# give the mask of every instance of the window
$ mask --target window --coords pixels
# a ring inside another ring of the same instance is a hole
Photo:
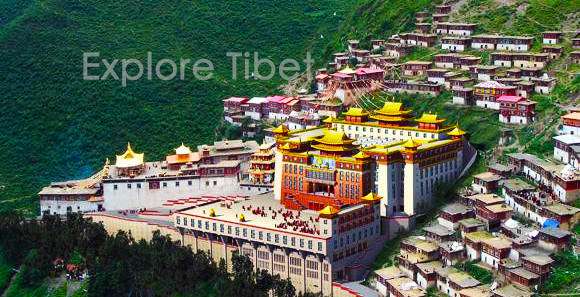
[[[132,186],[129,182],[129,184],[127,184],[127,188],[130,189],[132,188]]]
[[[163,182],[162,185],[163,187],[167,187],[167,183],[165,182]]]
[[[188,182],[189,187],[190,186],[192,185],[192,181],[190,179]]]
[[[141,187],[141,183],[138,183],[136,184],[138,189],[142,188]]]
[[[116,190],[118,189],[118,187],[115,183],[115,185],[113,185],[113,189]]]

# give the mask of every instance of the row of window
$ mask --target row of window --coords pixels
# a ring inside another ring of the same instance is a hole
[[[217,181],[213,180],[215,181],[206,181],[205,184],[207,186],[213,185],[215,186],[217,185]],[[135,183],[135,188],[139,189],[143,188],[141,183]],[[131,189],[133,188],[133,184],[131,183],[127,183],[126,185],[127,189]],[[168,182],[162,182],[161,184],[163,188],[169,187],[168,186]],[[180,187],[181,183],[182,182],[177,181],[175,182],[174,183],[175,187]],[[186,182],[188,186],[192,186],[194,181],[190,180]],[[118,184],[114,184],[113,187],[114,190],[118,190]],[[153,188],[159,188],[157,187],[150,187]]]
[[[294,177],[294,178],[286,176],[285,178],[284,176],[284,188],[289,189],[298,190],[302,190],[303,188],[303,184],[302,177],[299,177],[297,180],[297,177]]]
[[[395,129],[380,128],[376,128],[376,132],[380,134],[387,135],[389,134],[394,135],[413,137],[420,138],[422,133],[422,138],[430,138],[435,139],[437,134],[431,133],[425,133],[415,132],[413,136],[413,131],[407,131]],[[337,131],[352,131],[359,132],[359,126],[357,125],[337,124]],[[373,127],[360,126],[360,132],[367,132],[368,127],[368,132],[373,133],[375,128]]]
[[[458,159],[454,159],[449,161],[442,163],[437,164],[433,166],[426,167],[420,170],[420,178],[426,178],[435,176],[441,173],[446,173],[450,171],[454,171],[457,167]]]
[[[371,226],[367,227],[362,230],[341,236],[338,240],[335,238],[332,243],[334,248],[339,248],[350,244],[351,242],[354,243],[358,241],[379,233],[379,227],[378,225],[373,228],[372,224]]]
[[[300,238],[297,240],[296,237],[289,237],[285,235],[281,236],[276,233],[265,232],[261,231],[256,232],[253,228],[249,230],[246,228],[227,226],[227,234],[230,235],[235,234],[235,236],[247,238],[256,239],[256,234],[259,240],[264,240],[268,242],[272,242],[272,236],[274,243],[281,243],[287,246],[289,241],[291,246],[296,247],[298,242],[299,248],[306,248],[313,251],[313,241]],[[196,219],[190,219],[189,221],[187,217],[176,216],[176,225],[189,226],[202,230],[217,232],[218,228],[217,223],[213,222],[198,220],[196,225]],[[226,233],[226,225],[219,223],[219,233]],[[323,247],[322,242],[317,242],[317,250],[322,251]]]

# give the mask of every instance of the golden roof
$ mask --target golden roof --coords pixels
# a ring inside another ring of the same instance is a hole
[[[280,149],[286,150],[290,150],[295,149],[295,146],[290,144],[291,143],[286,142],[284,145],[280,146]]]
[[[378,201],[382,199],[381,197],[372,192],[370,192],[370,193],[362,197],[361,200],[366,201]]]
[[[119,168],[127,168],[132,167],[139,166],[143,164],[144,157],[144,153],[140,153],[140,154],[134,152],[131,147],[130,142],[129,144],[128,142],[127,149],[122,155],[116,155],[116,162],[115,166]]]
[[[408,139],[403,145],[403,147],[408,148],[416,148],[420,146],[422,144],[412,139]]]
[[[406,110],[403,108],[403,104],[400,102],[387,102],[389,101],[385,102],[382,108],[374,111],[376,112],[376,113],[389,116],[407,115],[412,111],[410,110]]]
[[[438,118],[438,115],[430,113],[423,113],[421,117],[415,121],[419,122],[431,124],[439,124],[445,121],[445,119]]]
[[[358,159],[365,159],[371,157],[365,153],[361,151],[359,152],[353,156],[353,158]]]
[[[344,115],[349,116],[367,116],[369,113],[363,109],[361,108],[359,108],[351,107],[347,112],[343,113]]]
[[[323,151],[334,152],[348,152],[353,150],[355,148],[344,146],[334,145],[330,145],[319,143],[320,144],[316,144],[312,145],[312,148]]]
[[[329,216],[338,214],[340,211],[339,209],[329,205],[319,211],[319,214],[323,215],[327,215]]]
[[[276,134],[281,134],[286,133],[290,131],[288,127],[285,125],[282,124],[276,128],[271,131]]]
[[[447,135],[452,136],[461,136],[466,134],[466,132],[460,129],[458,125],[456,125],[454,129],[448,133],[447,134]]]
[[[191,150],[190,148],[186,146],[182,143],[179,147],[175,149],[177,155],[187,155],[191,154]]]
[[[334,117],[330,116],[328,117],[322,121],[324,122],[322,123],[334,123],[332,122],[336,119]]]
[[[346,152],[354,150],[354,146],[351,144],[355,141],[347,137],[344,132],[340,132],[331,130],[324,130],[324,135],[320,138],[313,140],[318,143],[310,145],[313,148],[321,151],[336,152]]]
[[[339,73],[348,74],[353,74],[356,72],[353,69],[348,66],[345,67],[345,68],[339,71]]]
[[[331,145],[347,145],[351,144],[355,141],[349,138],[348,138],[344,132],[342,132],[331,130],[324,130],[324,134],[322,138],[314,139],[319,143]]]

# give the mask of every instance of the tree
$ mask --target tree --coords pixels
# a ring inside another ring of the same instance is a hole
[[[46,275],[41,269],[42,265],[38,250],[34,249],[29,252],[22,266],[22,270],[21,272],[23,285],[27,287],[33,287],[39,284],[43,280]]]
[[[296,292],[295,288],[291,282],[290,279],[286,279],[282,280],[279,280],[275,283],[274,288],[274,295],[277,297],[291,297],[296,296]]]

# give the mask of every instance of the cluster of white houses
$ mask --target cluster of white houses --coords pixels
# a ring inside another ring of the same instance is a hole
[[[531,154],[517,153],[508,154],[508,165],[496,164],[489,166],[489,171],[476,175],[472,187],[473,191],[480,193],[494,193],[500,191],[508,203],[514,210],[532,221],[541,225],[548,224],[556,224],[564,229],[571,229],[580,219],[580,209],[570,206],[570,203],[580,198],[580,173],[578,163],[578,151],[580,151],[580,138],[576,133],[580,124],[578,112],[572,112],[562,117],[561,135],[554,137],[554,149],[553,160],[545,160]]]
[[[441,210],[435,223],[423,229],[424,235],[407,237],[402,240],[400,253],[397,257],[398,266],[391,266],[374,271],[373,286],[384,296],[427,296],[426,289],[431,286],[451,297],[472,296],[532,296],[533,292],[547,279],[555,260],[551,257],[555,252],[571,247],[571,232],[556,228],[541,228],[527,227],[510,218],[513,208],[505,204],[505,200],[493,194],[477,194],[470,196],[464,196],[460,203],[449,204]],[[494,270],[498,275],[493,286],[481,283],[465,271],[460,270],[453,265],[465,261],[474,261],[490,270]]]
[[[447,205],[440,212],[436,222],[423,229],[424,235],[410,237],[403,239],[397,265],[375,270],[371,284],[384,296],[427,296],[426,288],[433,287],[451,297],[500,296],[531,296],[547,279],[555,262],[552,257],[555,252],[570,248],[573,235],[568,231],[580,221],[580,210],[568,204],[577,199],[580,192],[580,177],[576,153],[580,144],[578,134],[580,126],[580,113],[574,110],[562,118],[561,135],[555,137],[554,161],[546,161],[532,155],[516,153],[508,155],[508,165],[494,164],[489,166],[489,171],[476,175],[471,188],[461,195],[459,202]],[[494,285],[482,284],[466,272],[452,266],[462,261],[477,261],[479,265],[494,271]],[[511,217],[524,218],[533,225],[523,225]],[[533,181],[534,186],[525,179]]]
[[[533,93],[550,94],[556,85],[556,78],[544,70],[552,60],[560,58],[563,53],[560,43],[565,35],[560,32],[543,32],[543,45],[541,53],[531,53],[530,49],[533,37],[524,36],[475,35],[476,24],[447,22],[447,13],[438,13],[433,16],[434,24],[426,23],[424,13],[417,13],[417,32],[401,33],[385,40],[377,39],[371,40],[371,49],[360,49],[358,40],[348,40],[347,51],[335,53],[327,69],[318,69],[315,78],[315,94],[293,96],[243,97],[232,97],[224,100],[224,120],[238,126],[243,126],[245,136],[253,136],[259,128],[256,122],[264,120],[277,123],[284,122],[292,129],[305,129],[320,125],[322,116],[337,117],[344,106],[360,105],[359,98],[376,91],[384,91],[396,93],[438,95],[446,89],[453,93],[453,103],[463,105],[475,105],[500,111],[499,121],[511,124],[526,124],[535,120],[535,102],[528,100]],[[448,53],[437,54],[427,60],[400,62],[401,58],[411,53],[415,47],[433,47],[439,42]],[[468,49],[492,51],[489,55],[489,65],[483,64],[480,55],[460,53]],[[580,52],[572,52],[569,57],[572,63],[580,63]],[[247,118],[251,120],[248,125],[242,125]]]
[[[316,79],[317,97],[322,98],[338,97],[346,105],[357,104],[356,96],[378,90],[396,93],[439,95],[445,88],[452,91],[454,104],[473,105],[500,110],[500,121],[512,124],[526,124],[535,120],[534,102],[527,99],[533,93],[550,94],[556,84],[556,78],[543,70],[552,60],[560,58],[564,52],[561,43],[566,35],[562,32],[547,31],[542,33],[542,49],[540,53],[530,53],[534,38],[530,36],[514,36],[475,34],[477,24],[448,22],[448,13],[437,13],[432,16],[433,24],[425,22],[430,16],[424,12],[417,13],[416,32],[408,32],[392,36],[386,40],[374,39],[370,50],[360,49],[358,40],[349,40],[347,52],[335,53],[333,61],[328,65],[330,70],[320,69]],[[439,42],[448,53],[436,54],[428,61],[408,61],[401,63],[400,59],[412,52],[414,47],[434,47]],[[364,84],[356,85],[351,82],[358,80],[357,76],[351,74],[360,70],[375,69],[377,75],[363,80]],[[491,51],[489,65],[482,64],[482,58],[478,55],[460,53],[468,50]],[[571,64],[580,62],[580,52],[573,52],[569,55]],[[573,42],[580,40],[577,33],[572,36]],[[385,80],[377,73],[384,71]],[[501,99],[503,95],[510,96]]]

